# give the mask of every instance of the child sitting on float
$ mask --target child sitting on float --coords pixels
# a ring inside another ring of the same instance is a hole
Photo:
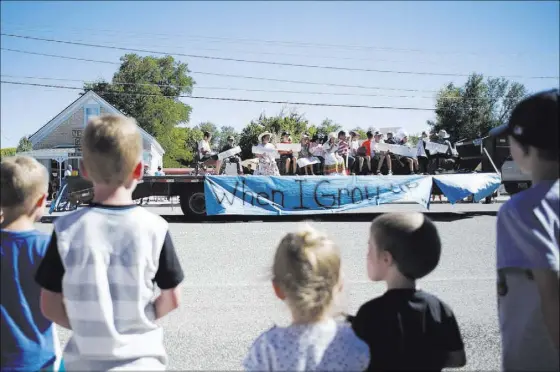
[[[313,156],[311,152],[310,145],[310,138],[308,134],[303,134],[301,140],[301,149],[299,154],[299,158],[297,161],[298,166],[304,169],[306,175],[314,175],[313,168],[313,164],[320,163],[319,159]]]
[[[221,162],[218,158],[218,156],[214,151],[213,153],[211,149],[210,142],[213,135],[209,132],[205,131],[203,135],[203,139],[198,142],[198,153],[200,161],[206,166],[214,166],[218,174],[221,167]]]
[[[254,175],[276,176],[280,175],[278,167],[276,161],[276,156],[277,152],[266,152],[261,154],[255,154],[259,161],[256,169]],[[259,143],[256,147],[258,148],[276,150],[276,147],[270,142],[272,135],[270,132],[264,132],[259,135],[258,139]]]
[[[323,145],[323,149],[325,152],[325,168],[324,173],[325,175],[341,173],[339,171],[340,168],[343,173],[344,171],[344,162],[341,156],[337,154],[338,147],[337,138],[337,133],[331,132],[328,137],[328,141]]]
[[[289,175],[291,170],[296,175],[297,167],[297,159],[294,154],[292,150],[282,151],[279,150],[280,157],[285,166],[285,175]],[[291,144],[292,140],[289,132],[283,132],[281,138],[281,144]]]

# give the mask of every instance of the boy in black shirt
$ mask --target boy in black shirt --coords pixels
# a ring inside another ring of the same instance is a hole
[[[350,319],[355,333],[370,346],[371,358],[368,371],[384,370],[439,370],[450,367],[461,367],[467,364],[461,335],[452,310],[435,296],[417,289],[415,281],[425,276],[435,269],[440,259],[441,243],[437,230],[432,221],[420,213],[389,213],[376,218],[371,226],[368,244],[367,268],[369,278],[373,281],[385,281],[387,285],[387,292],[361,306],[356,316]]]

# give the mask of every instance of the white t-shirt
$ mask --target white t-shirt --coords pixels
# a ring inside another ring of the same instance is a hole
[[[502,369],[507,370],[559,370],[559,356],[549,335],[543,316],[540,294],[536,282],[521,270],[545,269],[559,274],[559,181],[543,181],[524,191],[513,196],[499,211],[497,225],[497,269],[502,271],[503,277],[499,276],[498,311],[502,341]]]
[[[256,339],[244,361],[243,365],[246,371],[365,371],[369,365],[370,357],[368,345],[358,338],[347,323],[338,323],[331,319],[320,323],[311,324],[293,325],[286,327],[274,327],[263,333]]]
[[[207,155],[211,152],[211,148],[209,142],[205,140],[202,140],[198,142],[198,148],[199,154],[200,156]],[[202,151],[206,151],[206,154],[203,154]]]
[[[420,157],[427,157],[424,146],[424,139],[420,138],[418,141],[417,146],[417,156]]]
[[[64,173],[64,177],[67,177],[72,176],[72,171],[68,169],[66,169]]]

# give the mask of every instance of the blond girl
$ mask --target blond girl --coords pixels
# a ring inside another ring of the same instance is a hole
[[[300,232],[287,234],[279,244],[274,260],[272,282],[276,296],[287,304],[292,314],[292,324],[286,327],[275,326],[260,335],[254,342],[243,363],[246,371],[364,371],[369,365],[369,347],[357,337],[347,323],[337,323],[332,316],[332,309],[342,288],[340,255],[334,243],[323,234],[307,226]]]

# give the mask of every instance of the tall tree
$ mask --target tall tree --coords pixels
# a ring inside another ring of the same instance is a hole
[[[494,127],[506,123],[515,105],[526,96],[527,92],[522,84],[509,81],[503,78],[490,78],[485,80],[483,76],[478,74],[472,74],[462,88],[450,83],[438,92],[436,104],[436,120],[427,122],[434,132],[444,129],[452,135],[454,140],[469,139],[484,135]]]
[[[304,115],[300,114],[295,111],[286,112],[282,110],[279,115],[268,117],[265,114],[261,114],[258,119],[250,122],[243,130],[240,135],[239,144],[242,150],[242,158],[252,158],[252,146],[257,144],[259,134],[267,131],[273,134],[273,141],[279,141],[282,132],[286,131],[291,133],[292,141],[299,142],[302,133],[307,132],[310,123],[305,119]]]
[[[235,144],[239,142],[239,138],[240,136],[234,128],[230,126],[222,126],[219,131],[220,132],[219,145],[218,143],[219,149],[220,149],[224,147],[227,143],[227,139],[230,135],[234,137]]]
[[[210,146],[214,147],[218,146],[220,141],[220,131],[219,131],[217,126],[213,123],[208,121],[201,123],[194,127],[194,129],[196,129],[202,132],[202,133],[208,131],[212,136],[211,142]]]
[[[33,147],[31,142],[27,136],[25,136],[20,139],[18,144],[17,147],[17,152],[25,152],[33,150]]]
[[[84,89],[94,91],[118,109],[127,115],[134,117],[142,128],[159,140],[166,151],[165,158],[170,158],[166,146],[170,146],[167,140],[172,133],[176,134],[181,132],[171,130],[181,123],[188,123],[191,111],[191,107],[179,100],[180,96],[191,94],[195,82],[189,75],[187,64],[175,61],[172,56],[158,57],[148,56],[144,57],[134,54],[127,54],[122,57],[119,69],[114,75],[111,82],[101,81],[85,84]]]

